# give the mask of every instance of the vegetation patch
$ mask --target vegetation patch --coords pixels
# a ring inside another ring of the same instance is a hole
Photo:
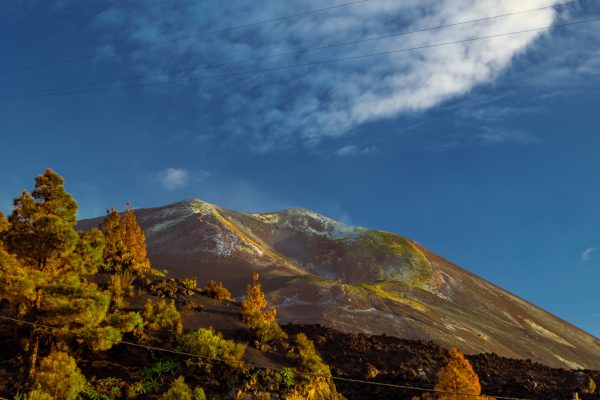
[[[211,328],[207,329],[201,329],[194,332],[183,334],[178,340],[178,347],[181,351],[194,354],[200,357],[206,358],[205,362],[210,362],[209,358],[214,358],[231,361],[231,366],[240,366],[239,362],[243,357],[246,349],[246,345],[236,343],[232,340],[228,340],[224,339],[221,333]]]

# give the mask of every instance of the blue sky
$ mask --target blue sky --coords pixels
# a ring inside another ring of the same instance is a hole
[[[32,178],[49,165],[66,177],[68,188],[80,203],[80,217],[101,215],[108,208],[130,202],[137,207],[155,206],[194,197],[242,211],[269,211],[295,206],[313,209],[342,221],[406,235],[456,263],[600,337],[600,131],[600,21],[375,57],[231,77],[195,78],[354,56],[512,32],[600,16],[600,3],[591,0],[454,27],[299,54],[297,51],[558,4],[556,0],[457,1],[371,0],[305,16],[207,36],[200,33],[344,3],[318,0],[262,1],[131,0],[47,1],[7,0],[0,15],[0,71],[79,56],[93,55],[84,60],[0,73],[0,209],[10,211],[12,197],[32,185]],[[113,88],[106,91],[23,99],[3,98],[9,95],[140,76],[146,78],[85,88]],[[152,47],[148,44],[191,35],[197,37]],[[119,85],[141,84],[145,86],[118,90]],[[213,65],[250,59],[254,60],[217,67]]]

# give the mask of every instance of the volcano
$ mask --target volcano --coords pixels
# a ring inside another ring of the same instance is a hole
[[[210,279],[220,280],[236,296],[241,297],[253,271],[259,272],[270,302],[277,307],[279,323],[321,324],[345,332],[390,335],[408,339],[431,340],[445,347],[454,346],[466,353],[494,353],[504,357],[528,359],[555,367],[578,369],[600,369],[600,340],[574,326],[431,252],[416,242],[397,234],[347,225],[306,209],[289,209],[272,213],[251,214],[226,209],[195,199],[160,207],[135,210],[138,222],[145,232],[150,260],[156,268],[167,268],[170,278],[196,277],[201,285]],[[98,226],[102,218],[79,221],[79,229],[89,229]]]

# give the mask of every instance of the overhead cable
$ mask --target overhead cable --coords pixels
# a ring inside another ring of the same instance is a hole
[[[339,4],[318,9],[301,12],[286,16],[278,17],[240,25],[204,32],[182,36],[162,41],[136,46],[116,49],[111,52],[113,54],[128,52],[151,47],[175,43],[181,41],[214,35],[237,30],[249,28],[265,24],[303,17],[308,15],[348,6],[364,3],[373,0],[355,0],[355,1]],[[87,54],[89,55],[76,56],[37,64],[33,64],[0,70],[0,74],[23,71],[33,69],[49,66],[97,58],[99,54]]]
[[[40,90],[7,94],[0,98],[18,96],[24,96],[53,93],[90,87],[113,84],[177,74],[193,72],[200,68],[216,68],[249,62],[260,61],[287,56],[301,55],[311,52],[359,44],[374,41],[402,36],[429,31],[436,30],[472,23],[485,21],[525,13],[544,10],[558,6],[564,6],[581,0],[573,0],[555,5],[535,8],[496,15],[431,27],[393,33],[346,42],[335,43],[327,45],[280,53],[219,63],[198,65],[191,68],[179,69],[153,74],[134,76],[120,79],[106,80],[83,84],[65,86],[52,89]]]
[[[51,331],[56,331],[65,333],[75,338],[86,340],[103,340],[111,342],[145,349],[151,351],[157,351],[176,355],[232,364],[233,363],[261,369],[277,371],[281,372],[284,368],[271,367],[239,360],[229,360],[217,357],[201,356],[196,354],[147,345],[122,340],[103,338],[91,335],[77,335],[63,328],[59,328],[10,317],[0,316],[1,320],[9,321],[18,324],[47,329]],[[356,383],[401,389],[435,393],[459,396],[480,397],[489,398],[489,395],[479,394],[472,394],[446,391],[433,389],[371,381],[312,373],[296,372],[300,375],[308,377],[324,378],[339,381]],[[528,400],[530,399],[499,396],[491,396],[497,399],[506,400]]]
[[[351,56],[321,60],[311,62],[255,69],[221,74],[199,76],[155,82],[143,83],[113,87],[82,90],[53,92],[37,94],[8,96],[0,97],[0,101],[14,100],[53,96],[74,95],[88,93],[96,93],[117,91],[124,89],[128,89],[157,86],[169,84],[183,83],[201,80],[235,77],[274,71],[300,68],[361,59],[427,49],[450,45],[453,45],[519,34],[587,23],[600,21],[600,17],[595,18],[550,25],[542,27],[528,29],[485,36],[469,38],[455,41],[436,43],[418,46]]]

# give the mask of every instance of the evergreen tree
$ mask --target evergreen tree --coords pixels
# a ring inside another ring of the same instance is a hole
[[[460,393],[458,394],[439,394],[437,398],[440,400],[469,400],[474,397],[467,395],[480,395],[481,391],[481,387],[478,376],[473,369],[470,363],[458,349],[452,348],[449,353],[450,358],[447,365],[438,372],[437,377],[437,382],[435,386],[436,390],[453,393]]]
[[[122,259],[126,251],[122,235],[122,230],[120,226],[120,221],[121,217],[118,211],[112,208],[99,227],[104,235],[105,245],[103,255],[103,266],[106,271],[115,272],[119,272],[123,263]]]
[[[47,265],[61,259],[66,255],[71,252],[77,243],[78,236],[75,230],[77,204],[71,196],[64,191],[63,178],[48,168],[43,175],[37,177],[34,191],[30,194],[25,190],[14,202],[14,209],[8,220],[12,226],[4,237],[4,241],[9,251],[13,253],[22,261],[43,271],[47,267],[51,269],[56,266]]]
[[[105,236],[106,246],[104,250],[104,265],[106,270],[118,272],[128,271],[140,276],[150,272],[151,268],[147,255],[145,236],[141,228],[138,224],[134,212],[128,207],[122,216],[113,208],[109,213],[101,225],[101,229]]]
[[[271,308],[267,309],[268,303],[262,290],[261,285],[259,282],[259,274],[254,271],[252,285],[248,284],[246,294],[242,303],[242,314],[244,322],[252,328],[256,328],[261,325],[269,324],[275,321],[276,315],[276,308]]]
[[[124,213],[122,219],[124,242],[127,249],[130,254],[129,264],[127,269],[139,275],[143,275],[150,272],[151,266],[147,256],[146,241],[144,232],[138,224],[134,212],[128,207]]]
[[[27,380],[31,384],[35,375],[40,338],[46,335],[51,342],[62,335],[70,339],[74,335],[97,338],[90,342],[93,349],[108,349],[114,343],[108,339],[120,340],[121,326],[129,326],[128,321],[134,315],[121,315],[119,319],[109,315],[110,293],[100,290],[95,284],[88,281],[85,276],[95,273],[101,262],[104,244],[102,234],[97,230],[87,233],[78,233],[75,229],[77,205],[73,198],[65,191],[63,178],[48,168],[44,174],[36,178],[34,191],[30,194],[25,191],[14,202],[14,209],[8,220],[9,224],[2,218],[0,224],[5,232],[1,235],[0,256],[0,299],[7,300],[15,313],[31,322],[57,328],[50,331],[38,326],[32,328],[29,341],[29,360]]]
[[[242,319],[254,332],[258,340],[263,343],[267,343],[273,340],[283,339],[288,337],[276,321],[276,314],[277,310],[273,307],[267,308],[268,304],[259,282],[259,273],[253,272],[253,285],[247,285],[247,289],[245,297],[242,303]]]

